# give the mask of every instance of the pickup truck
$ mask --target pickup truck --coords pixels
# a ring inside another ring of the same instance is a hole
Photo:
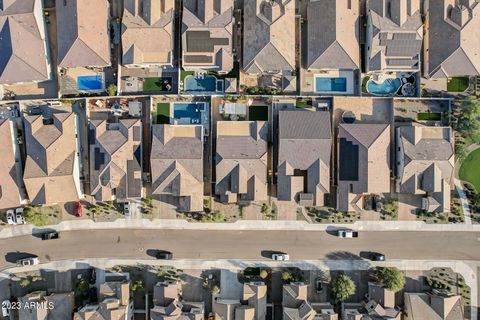
[[[51,232],[46,232],[41,235],[42,240],[46,240],[57,239],[60,237],[59,233],[55,231],[49,231]]]
[[[358,237],[358,232],[352,230],[346,229],[341,229],[337,231],[337,233],[338,237],[345,238],[354,238]]]

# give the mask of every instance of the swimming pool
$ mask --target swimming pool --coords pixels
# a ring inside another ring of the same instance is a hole
[[[174,103],[173,105],[174,119],[180,119],[182,123],[186,121],[192,124],[201,124],[201,114],[205,109],[205,103]]]
[[[316,77],[315,80],[315,86],[316,92],[346,92],[347,90],[347,79],[344,77],[329,78],[325,77]]]
[[[385,79],[382,83],[378,83],[372,80],[369,80],[366,85],[366,88],[369,93],[376,95],[387,95],[396,93],[400,87],[401,87],[402,83],[401,79],[397,78],[388,78],[390,79]]]
[[[92,76],[78,76],[77,79],[77,84],[78,90],[90,91],[93,90],[100,90],[104,89],[103,84],[103,77],[100,75],[96,75]]]
[[[198,91],[214,92],[218,91],[217,88],[217,80],[215,76],[208,75],[204,75],[204,77],[202,78],[198,78],[194,76],[190,75],[185,78],[185,82],[184,87],[186,92],[200,92]]]

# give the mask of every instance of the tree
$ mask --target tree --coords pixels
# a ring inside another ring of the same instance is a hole
[[[132,283],[132,291],[135,292],[140,292],[144,291],[144,285],[142,280],[138,280]]]
[[[384,287],[391,291],[396,292],[402,290],[405,284],[405,274],[395,267],[388,268],[386,267],[378,267],[375,271],[374,276],[378,282],[383,283]]]
[[[109,96],[115,96],[117,91],[117,86],[115,84],[111,84],[107,87],[106,91]]]
[[[344,274],[341,274],[331,282],[331,286],[332,298],[336,301],[344,301],[354,294],[355,294],[356,288],[355,284],[352,280],[351,278]]]
[[[24,288],[28,287],[31,283],[31,281],[27,278],[23,278],[25,279],[22,279],[20,283],[20,287]]]

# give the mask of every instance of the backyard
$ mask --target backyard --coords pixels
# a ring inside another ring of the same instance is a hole
[[[268,106],[250,106],[249,111],[249,121],[268,121]]]
[[[156,118],[156,124],[169,124],[170,122],[170,103],[157,103],[156,112],[155,114]]]
[[[419,112],[417,115],[417,120],[422,121],[440,121],[442,118],[442,114],[437,112]]]
[[[480,147],[469,154],[462,164],[460,168],[459,176],[461,180],[469,182],[474,186],[478,193],[480,190]]]
[[[171,78],[157,77],[153,77],[151,78],[145,78],[143,84],[143,91],[171,91],[171,86],[172,80]],[[169,90],[168,85],[170,85],[170,89]]]
[[[452,77],[454,78],[449,78],[447,84],[447,91],[450,92],[463,92],[468,89],[469,85],[469,78],[467,77]]]

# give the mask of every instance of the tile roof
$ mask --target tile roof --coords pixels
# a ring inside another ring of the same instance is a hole
[[[174,0],[124,0],[124,11],[122,21],[122,48],[123,52],[122,61],[122,65],[160,64],[171,65],[173,58],[173,28],[174,6]]]
[[[78,172],[74,167],[78,165],[76,157],[76,125],[75,120],[76,116],[72,113],[54,113],[51,118],[45,119],[39,115],[24,117],[26,152],[26,159],[24,173],[24,181],[30,201],[33,205],[44,204],[59,203],[78,200],[79,196],[79,179]]]
[[[183,65],[190,68],[215,67],[217,71],[229,72],[233,67],[232,36],[233,38],[233,0],[183,0],[182,35]]]
[[[21,177],[18,177],[15,167],[15,153],[12,134],[13,126],[13,122],[5,119],[0,119],[0,144],[2,147],[2,157],[0,157],[0,209],[12,208],[20,206],[21,197],[19,191],[19,186],[21,182]]]
[[[272,71],[285,71],[290,72],[295,69],[295,0],[244,0],[244,29],[243,52],[243,68],[245,72],[254,74]]]
[[[328,0],[324,1],[310,0],[307,7],[307,45],[305,65],[306,69],[358,69],[360,65],[359,31],[360,27],[359,15],[360,5],[358,0]]]
[[[152,194],[157,195],[165,195],[170,197],[180,211],[195,212],[203,211],[203,148],[202,133],[203,127],[199,125],[152,125],[151,174],[152,172]]]
[[[290,201],[299,201],[300,194],[312,194],[313,198],[314,204],[323,205],[323,194],[329,193],[330,187],[330,162],[332,141],[330,113],[322,111],[317,112],[301,110],[294,111],[279,111],[279,143],[278,166],[278,177],[277,190],[279,200]]]
[[[367,71],[416,71],[420,70],[420,59],[423,36],[423,25],[419,0],[367,0],[367,8],[369,16],[367,31],[367,42],[370,48],[367,54]]]
[[[79,67],[96,66],[101,67],[110,65],[110,54],[108,26],[109,22],[109,2],[106,0],[56,0],[57,28],[57,37],[58,67]]]
[[[471,76],[480,75],[480,34],[478,31],[480,28],[480,3],[476,1],[459,1],[455,2],[447,0],[437,0],[435,1],[427,1],[427,19],[428,41],[424,46],[429,50],[425,52],[425,76],[429,78],[444,78],[456,76]]]
[[[288,320],[312,320],[315,318],[316,312],[307,300],[308,294],[308,286],[302,283],[292,283],[288,285],[283,285],[282,297],[283,313],[283,319]]]
[[[267,199],[267,149],[268,123],[261,121],[217,121],[216,180],[215,193],[221,197],[222,201],[227,202],[235,202],[239,199],[254,201]]]
[[[423,293],[404,293],[405,301],[405,309],[409,319],[416,320],[428,319],[431,320],[464,320],[464,312],[462,304],[461,297],[457,295],[451,296],[440,296]]]
[[[91,120],[89,123],[90,139],[94,139],[90,142],[90,185],[91,195],[98,201],[110,201],[114,195],[118,201],[129,199],[140,198],[142,185],[142,148],[141,137],[142,125],[140,119],[121,119],[116,123],[108,123],[104,120]]]
[[[37,20],[36,16],[43,16],[41,0],[3,0],[0,4],[0,49],[0,84],[10,84],[22,82],[44,81],[49,79],[49,71],[47,67],[45,31],[45,26],[43,20]]]

